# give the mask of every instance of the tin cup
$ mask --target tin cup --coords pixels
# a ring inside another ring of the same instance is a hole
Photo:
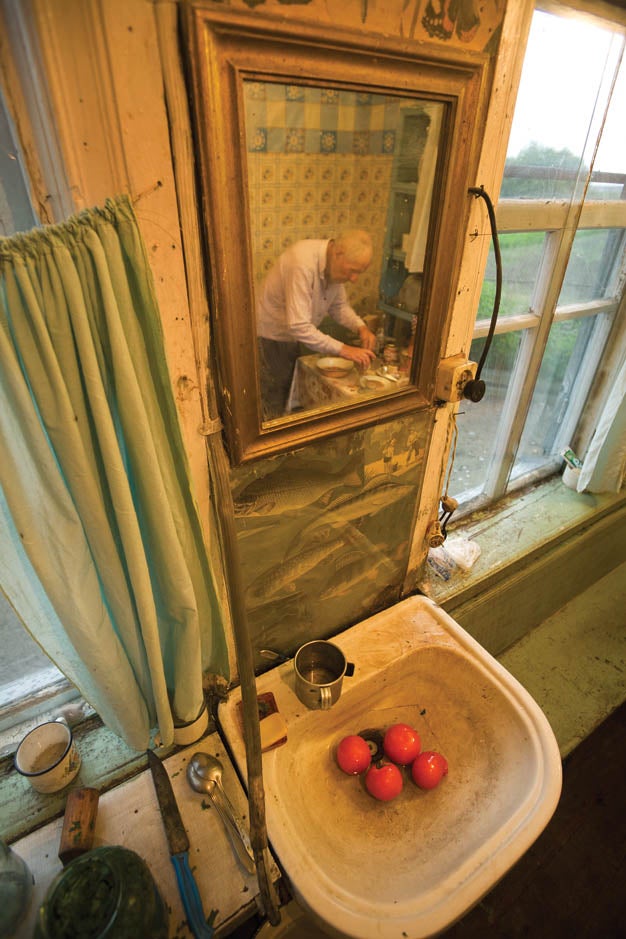
[[[80,768],[81,761],[71,729],[64,721],[48,721],[37,726],[22,739],[15,754],[15,765],[17,772],[26,777],[33,788],[42,793],[50,793],[59,791],[69,784],[76,776]]]
[[[313,640],[298,648],[294,659],[295,679],[295,689],[298,697],[309,709],[329,709],[341,696],[343,677],[353,675],[354,667],[352,663],[347,662],[343,653],[334,643],[324,640]]]

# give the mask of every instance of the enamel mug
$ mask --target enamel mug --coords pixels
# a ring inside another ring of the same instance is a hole
[[[59,791],[69,784],[76,776],[80,768],[81,761],[71,729],[64,721],[48,721],[37,726],[22,739],[15,754],[15,767],[20,774],[27,778],[33,788],[42,793],[50,793]]]

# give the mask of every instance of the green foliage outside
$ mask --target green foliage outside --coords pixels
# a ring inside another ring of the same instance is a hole
[[[559,150],[532,143],[515,157],[507,158],[500,198],[567,199],[571,197],[580,165],[579,157],[566,148]],[[526,178],[511,174],[519,167],[530,173]],[[582,167],[583,173],[587,173],[587,168]]]
[[[521,198],[567,200],[571,198],[580,165],[579,157],[567,149],[557,150],[533,143],[513,158],[508,158],[500,199]],[[566,304],[587,301],[605,296],[610,287],[607,279],[621,234],[603,230],[579,230],[575,237],[559,303]],[[503,233],[499,238],[502,259],[503,279],[499,318],[527,313],[531,308],[536,279],[543,254],[546,231]],[[553,327],[545,353],[542,373],[557,381],[563,376],[580,332],[580,321],[566,321]],[[494,338],[488,360],[490,369],[508,375],[513,367],[521,339],[521,331],[499,334]],[[495,256],[491,245],[477,316],[478,320],[491,320],[496,286]],[[479,359],[486,339],[473,342],[471,353],[473,359]],[[506,176],[518,166],[528,173],[528,177]]]
[[[530,307],[545,236],[544,232],[503,234],[500,238],[503,273],[503,283],[499,318],[527,313]],[[571,262],[566,277],[563,300],[569,303],[589,299],[594,276],[602,266],[606,240],[604,232],[580,231],[575,238]],[[579,330],[579,320],[569,320],[553,326],[544,356],[542,372],[560,381],[575,346]],[[513,367],[521,337],[521,331],[502,333],[494,338],[488,360],[491,369],[508,375]],[[495,296],[495,260],[491,249],[477,315],[479,320],[490,320]],[[480,357],[486,339],[476,339],[472,345],[471,357],[475,360]]]

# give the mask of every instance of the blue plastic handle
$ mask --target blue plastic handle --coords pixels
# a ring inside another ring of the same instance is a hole
[[[171,856],[176,875],[179,891],[190,929],[196,939],[211,939],[214,934],[214,928],[210,925],[217,911],[213,910],[208,918],[209,922],[205,918],[201,899],[195,879],[189,864],[188,853],[182,852]]]

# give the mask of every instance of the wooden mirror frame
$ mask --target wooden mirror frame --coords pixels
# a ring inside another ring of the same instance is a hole
[[[447,333],[471,200],[466,189],[474,183],[479,140],[484,122],[486,76],[489,58],[484,54],[342,29],[332,29],[229,9],[201,0],[194,0],[186,6],[185,26],[208,255],[212,331],[217,357],[218,381],[227,446],[233,466],[295,448],[339,433],[363,427],[432,405],[437,368]],[[446,104],[428,239],[429,249],[424,273],[419,338],[413,358],[410,383],[393,394],[318,411],[298,413],[264,425],[261,418],[245,142],[243,80],[286,82],[439,101]]]

